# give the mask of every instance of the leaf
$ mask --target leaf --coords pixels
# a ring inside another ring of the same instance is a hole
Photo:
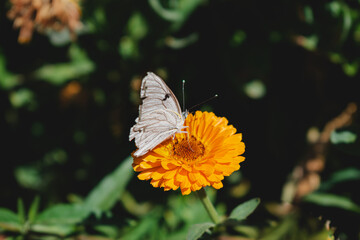
[[[175,31],[179,30],[183,25],[191,14],[199,7],[202,2],[203,4],[203,0],[183,0],[181,1],[172,8],[164,8],[159,0],[149,0],[149,3],[153,10],[162,18],[173,23],[171,27],[172,30]]]
[[[17,166],[15,169],[14,174],[17,181],[21,186],[26,188],[38,190],[39,189],[44,185],[41,184],[44,184],[44,180],[41,175],[39,168],[34,164],[32,165]]]
[[[149,235],[154,235],[160,230],[159,225],[160,218],[162,218],[163,214],[163,210],[161,207],[157,207],[147,214],[146,217],[142,218],[134,228],[121,237],[122,240],[136,240],[149,239]]]
[[[358,73],[359,67],[359,63],[357,62],[344,62],[342,65],[343,70],[345,74],[351,77],[353,77]]]
[[[118,226],[106,225],[97,225],[93,227],[95,228],[94,229],[100,233],[112,239],[116,239],[118,234]]]
[[[303,11],[304,9],[303,15],[304,13],[304,18],[305,22],[309,24],[313,24],[314,22],[314,14],[312,9],[311,6],[307,5],[305,5]]]
[[[314,193],[307,195],[304,199],[304,201],[310,202],[321,206],[328,207],[335,207],[343,209],[349,211],[360,213],[360,207],[349,199],[348,198],[332,194],[324,193]]]
[[[80,204],[62,204],[56,205],[44,211],[37,216],[34,224],[32,225],[31,230],[36,232],[58,234],[56,235],[66,236],[76,230],[76,224],[78,224],[85,220],[92,212],[99,212],[109,210],[115,203],[124,190],[133,173],[131,166],[132,158],[129,157],[112,173],[105,177],[89,194],[84,203]]]
[[[351,126],[342,128],[332,132],[330,138],[331,143],[337,148],[342,151],[346,153],[351,155],[360,156],[360,140],[359,136],[360,132],[360,127],[357,125],[353,125]]]
[[[331,134],[331,135],[330,139],[333,144],[342,144],[340,143],[346,144],[353,143],[356,141],[357,137],[358,136],[354,133],[353,132],[344,130],[345,131],[338,131],[340,132],[334,131]]]
[[[25,209],[24,204],[21,198],[19,198],[17,202],[17,205],[18,217],[21,223],[25,223],[26,219],[25,218]]]
[[[0,89],[9,90],[15,87],[20,84],[20,76],[7,71],[6,66],[6,60],[4,56],[3,56],[0,51]]]
[[[347,168],[334,173],[331,177],[330,175],[330,179],[322,183],[319,189],[321,191],[326,191],[330,189],[336,184],[341,183],[347,181],[351,181],[360,180],[360,171],[359,169],[351,168]]]
[[[18,215],[12,211],[8,209],[4,208],[0,208],[0,227],[4,229],[9,231],[13,231],[20,232],[22,228],[22,224],[20,220]]]
[[[64,83],[69,80],[75,79],[90,73],[95,69],[95,65],[87,56],[85,51],[81,49],[75,44],[69,48],[69,53],[71,60],[70,62],[59,63],[55,64],[47,64],[38,69],[35,73],[36,76],[44,81],[48,82],[55,85],[60,85]]]
[[[53,234],[58,235],[62,237],[68,236],[76,231],[76,225],[72,224],[54,224],[48,225],[38,224],[34,224],[32,225],[31,226],[31,231],[34,232],[46,234]]]
[[[134,39],[136,40],[140,40],[144,38],[146,35],[148,31],[147,21],[144,18],[140,12],[135,12],[130,18],[127,24],[127,31],[130,36]]]
[[[90,215],[90,210],[86,208],[87,207],[83,204],[59,204],[52,207],[51,207],[44,211],[45,212],[40,213],[36,219],[35,223],[40,224],[46,224],[50,225],[55,224],[78,224]]]
[[[11,103],[14,108],[19,108],[27,106],[31,106],[29,107],[36,105],[35,101],[35,97],[34,93],[30,90],[26,88],[22,88],[15,91],[12,91],[9,96],[9,99]]]
[[[259,198],[255,198],[248,201],[237,206],[231,213],[229,217],[229,219],[235,219],[239,221],[242,220],[246,219],[257,207],[260,203],[260,199]]]
[[[186,239],[189,240],[195,240],[199,239],[202,235],[212,227],[216,226],[215,225],[214,223],[206,222],[207,223],[196,224],[192,225],[189,230]]]
[[[85,204],[89,210],[90,209],[95,212],[102,211],[106,211],[111,209],[117,201],[124,191],[126,187],[134,172],[131,166],[132,162],[132,157],[128,157],[119,165],[117,169],[102,179],[100,183],[89,193],[85,200]]]
[[[39,206],[40,198],[39,196],[36,196],[33,201],[30,207],[28,214],[28,219],[31,223],[32,222],[35,220],[36,214],[37,216]]]
[[[139,55],[138,43],[132,38],[128,37],[129,36],[125,36],[121,38],[119,43],[119,47],[118,49],[121,56],[125,59],[136,59]]]
[[[287,216],[268,231],[265,235],[260,238],[262,240],[266,240],[283,239],[287,239],[286,236],[290,234],[288,233],[292,233],[296,232],[297,228],[296,230],[298,224],[295,218],[296,216],[293,214],[291,214]]]
[[[40,233],[49,234],[54,234],[62,236],[66,236],[73,233],[76,229],[76,225],[82,222],[90,215],[91,211],[83,204],[59,204],[49,208],[37,216],[34,222],[31,226],[31,231]]]

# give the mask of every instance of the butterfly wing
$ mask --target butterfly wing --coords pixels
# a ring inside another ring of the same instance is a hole
[[[135,120],[136,124],[130,129],[129,141],[135,138],[135,143],[138,149],[134,154],[135,156],[139,156],[143,155],[165,140],[183,129],[184,120],[179,103],[174,94],[161,78],[153,73],[149,72],[142,82],[140,95],[142,102],[139,108],[139,117]]]

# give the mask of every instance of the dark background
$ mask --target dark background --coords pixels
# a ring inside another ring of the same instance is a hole
[[[71,194],[83,196],[135,149],[134,142],[128,142],[129,130],[138,114],[138,92],[134,85],[150,70],[162,76],[182,103],[181,80],[186,79],[185,91],[186,107],[189,108],[216,94],[220,96],[199,108],[213,111],[217,116],[223,116],[242,133],[246,147],[246,161],[241,164],[241,173],[252,185],[247,197],[256,196],[265,201],[279,201],[283,185],[294,167],[305,157],[309,146],[306,135],[310,127],[316,127],[321,131],[325,124],[341,113],[350,102],[359,103],[359,48],[360,40],[359,3],[355,1],[243,1],[233,0],[217,1],[211,0],[194,3],[193,10],[183,10],[176,6],[176,1],[159,1],[164,8],[175,9],[185,16],[183,20],[167,21],[151,7],[150,1],[98,1],[88,0],[81,3],[85,28],[74,43],[67,38],[59,45],[51,41],[51,34],[35,33],[31,42],[22,45],[17,42],[18,30],[12,28],[13,22],[5,16],[11,5],[8,1],[0,1],[0,64],[0,81],[5,81],[5,76],[13,75],[14,83],[6,87],[2,84],[0,90],[0,126],[1,158],[0,183],[1,189],[0,206],[14,209],[19,196],[27,203],[36,195],[40,195],[44,206],[50,203],[67,202]],[[347,166],[359,167],[358,157],[348,156],[330,146],[331,156],[322,174],[325,178],[338,169]],[[148,182],[140,182],[134,177],[128,188],[137,196],[145,196],[155,199],[162,199],[170,194],[152,188]],[[86,55],[85,59],[93,65],[87,70],[81,72],[71,57],[71,49],[77,49]],[[258,97],[252,97],[246,90],[247,85],[258,79],[266,92]],[[235,204],[226,193],[226,185],[219,193],[219,199],[230,206]],[[54,67],[50,72],[50,77],[43,77],[38,71],[49,65]],[[78,90],[75,94],[69,94],[71,86],[76,86]],[[179,41],[184,45],[175,48],[174,41]],[[67,77],[60,75],[70,71],[76,71]],[[59,68],[62,63],[68,63],[67,67]],[[192,5],[186,1],[178,1],[185,5]],[[17,105],[16,96],[22,100]],[[58,74],[60,81],[53,80]],[[135,14],[136,21],[130,23]]]

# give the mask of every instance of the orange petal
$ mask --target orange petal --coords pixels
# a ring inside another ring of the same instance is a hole
[[[149,180],[151,178],[152,172],[153,171],[144,171],[138,174],[140,175],[136,176],[141,180]]]
[[[146,169],[152,168],[160,166],[160,162],[148,162],[142,161],[139,165],[141,168]]]
[[[162,161],[160,162],[162,167],[167,170],[170,170],[175,168],[179,166],[174,162],[176,161]]]
[[[178,169],[173,169],[175,170],[170,170],[165,172],[163,176],[164,179],[172,179],[176,176],[175,175],[178,171]]]
[[[215,182],[211,184],[215,189],[219,189],[223,187],[223,185],[221,181],[219,182]]]
[[[158,168],[155,170],[154,171],[151,176],[154,180],[158,180],[162,178],[163,178],[163,177],[166,172],[167,171],[162,168]]]
[[[192,184],[190,182],[188,178],[187,177],[180,183],[180,187],[183,188],[190,188]]]
[[[191,189],[190,188],[186,188],[186,189],[181,188],[182,195],[187,195],[191,193]]]
[[[191,171],[188,175],[188,177],[191,183],[192,182],[196,182],[197,180],[197,174],[192,172]]]

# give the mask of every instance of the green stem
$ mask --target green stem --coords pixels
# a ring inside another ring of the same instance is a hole
[[[220,223],[220,218],[218,214],[213,205],[208,197],[204,188],[199,189],[201,190],[196,191],[197,195],[201,201],[203,205],[208,213],[213,222],[216,224]]]

